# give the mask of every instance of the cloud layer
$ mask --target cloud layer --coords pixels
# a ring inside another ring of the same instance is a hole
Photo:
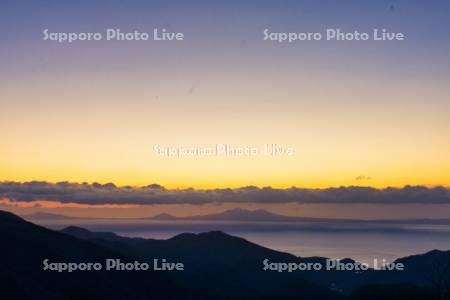
[[[393,204],[412,203],[435,204],[450,204],[450,189],[443,187],[428,188],[423,186],[406,186],[402,188],[393,188],[377,189],[369,187],[345,187],[321,189],[308,189],[300,188],[276,189],[270,187],[260,188],[251,186],[233,189],[222,189],[200,190],[191,189],[177,190],[170,190],[156,184],[149,185],[144,187],[118,187],[111,183],[105,184],[72,183],[66,182],[53,183],[33,181],[21,183],[17,182],[0,182],[0,199],[7,199],[13,201],[29,202],[46,200],[51,201],[58,201],[62,203],[73,203],[94,205],[117,204],[188,204],[227,203],[374,203]]]

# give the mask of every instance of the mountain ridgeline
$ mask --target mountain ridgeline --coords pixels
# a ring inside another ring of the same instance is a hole
[[[7,212],[0,212],[0,237],[2,241],[0,249],[0,281],[2,285],[1,296],[5,299],[204,299],[398,299],[448,299],[450,283],[450,251],[431,251],[425,254],[398,259],[405,265],[405,271],[335,271],[312,271],[280,272],[263,270],[263,261],[306,263],[324,262],[327,258],[317,257],[299,257],[260,246],[240,238],[218,231],[196,234],[184,233],[166,240],[121,237],[111,232],[94,232],[78,227],[68,227],[60,231],[54,231],[35,225]],[[184,262],[184,271],[175,272],[161,271],[103,271],[90,272],[86,271],[58,272],[43,270],[43,259],[59,262],[102,262],[109,258],[116,258],[126,262],[138,261],[151,263],[154,259]]]

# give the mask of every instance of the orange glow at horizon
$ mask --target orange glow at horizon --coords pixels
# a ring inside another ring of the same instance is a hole
[[[385,73],[368,68],[356,73],[343,70],[322,73],[314,65],[306,66],[313,74],[286,65],[279,79],[257,68],[238,74],[229,65],[216,69],[184,70],[186,77],[174,87],[168,77],[157,77],[148,89],[145,70],[136,78],[124,71],[104,77],[95,70],[87,68],[71,74],[70,80],[49,75],[39,77],[1,78],[0,119],[0,134],[3,140],[0,149],[0,181],[49,181],[96,182],[138,186],[156,183],[169,188],[221,188],[253,185],[257,186],[318,188],[355,185],[378,187],[413,185],[450,186],[450,117],[450,89],[447,81],[440,78],[425,78],[413,75],[392,80]],[[213,146],[217,144],[261,147],[265,144],[275,144],[295,149],[292,156],[264,157],[198,157],[166,158],[153,153],[154,144],[169,147]],[[193,93],[189,93],[192,81],[201,82]],[[302,88],[294,88],[300,83]]]

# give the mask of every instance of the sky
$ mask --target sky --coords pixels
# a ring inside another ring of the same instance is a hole
[[[142,1],[7,1],[0,5],[0,181],[95,182],[139,186],[157,183],[172,189],[193,187],[199,189],[254,186],[321,188],[342,186],[401,187],[405,185],[450,186],[450,36],[450,3],[446,1],[320,1]],[[352,41],[305,41],[288,44],[262,40],[265,27],[275,32],[323,31],[327,28],[364,31],[381,28],[406,34],[405,41]],[[52,32],[103,32],[108,28],[151,32],[155,28],[184,33],[185,40],[173,42],[135,41],[122,42],[90,41],[67,43],[44,41],[42,31],[47,28]],[[294,148],[294,155],[274,157],[164,157],[153,152],[154,146],[173,147],[205,147],[218,144],[260,147],[266,143]]]

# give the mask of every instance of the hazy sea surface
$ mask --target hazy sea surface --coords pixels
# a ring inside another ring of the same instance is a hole
[[[104,220],[80,220],[39,220],[34,222],[53,229],[61,229],[70,225],[75,225],[95,231],[105,231],[114,232],[121,236],[163,239],[169,238],[184,232],[191,232],[196,233],[214,230],[220,230],[230,234],[244,238],[260,245],[299,256],[321,256],[333,258],[350,258],[371,264],[375,258],[392,261],[400,257],[428,252],[433,249],[450,250],[450,225],[436,225],[359,223],[295,222],[221,222],[199,221],[163,221],[102,219]]]

